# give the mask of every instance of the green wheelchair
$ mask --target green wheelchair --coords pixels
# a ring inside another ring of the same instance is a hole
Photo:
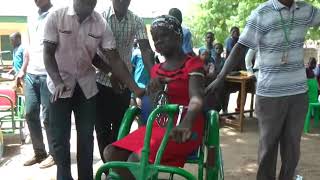
[[[114,168],[126,168],[130,170],[137,180],[154,180],[159,179],[159,173],[164,174],[162,173],[168,174],[169,178],[167,179],[174,179],[175,174],[189,180],[196,180],[196,179],[202,180],[204,177],[204,168],[205,170],[205,179],[210,180],[223,180],[224,176],[222,154],[219,139],[219,126],[218,113],[212,110],[207,112],[206,117],[205,133],[204,134],[203,141],[198,150],[196,157],[187,161],[187,163],[198,164],[198,177],[196,178],[194,175],[182,168],[161,165],[160,161],[169,138],[169,133],[174,126],[174,116],[184,107],[174,104],[166,104],[164,105],[160,105],[153,110],[148,118],[144,142],[144,146],[141,154],[141,158],[140,162],[122,162],[118,161],[108,162],[102,165],[98,170],[96,174],[96,180],[100,180],[103,173],[109,171],[109,175],[114,179],[121,179],[116,173],[111,170]],[[168,120],[166,127],[166,132],[157,153],[154,164],[148,162],[150,141],[152,130],[152,125],[157,116],[164,113],[167,114]],[[131,126],[136,116],[140,114],[140,109],[136,107],[131,107],[125,112],[119,132],[118,139],[125,137],[130,131]]]

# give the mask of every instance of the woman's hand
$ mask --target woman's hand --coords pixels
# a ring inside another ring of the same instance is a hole
[[[192,126],[190,122],[186,120],[184,120],[181,124],[173,128],[170,133],[169,136],[172,140],[178,143],[184,143],[191,139],[192,135]]]

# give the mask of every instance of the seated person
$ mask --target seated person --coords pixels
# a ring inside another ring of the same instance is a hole
[[[184,112],[180,124],[172,129],[169,140],[161,160],[161,164],[173,166],[183,166],[187,159],[188,155],[197,150],[202,141],[204,125],[204,117],[202,112],[204,85],[204,75],[203,62],[197,57],[188,56],[183,53],[182,46],[182,29],[180,24],[176,18],[168,15],[164,15],[155,19],[151,26],[151,32],[156,49],[161,55],[165,57],[166,61],[155,65],[151,71],[151,80],[148,89],[153,93],[163,89],[163,82],[167,83],[168,103],[179,104],[188,107],[188,111]],[[104,157],[106,161],[139,161],[144,142],[146,127],[143,126],[121,139],[106,147],[104,151]],[[165,128],[156,120],[153,125],[152,135],[150,143],[150,151],[149,162],[153,163],[159,147],[165,133]],[[133,175],[126,169],[114,169],[115,172],[126,179],[134,179]]]

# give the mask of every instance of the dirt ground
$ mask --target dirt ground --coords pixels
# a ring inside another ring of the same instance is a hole
[[[243,133],[228,127],[224,127],[220,129],[221,143],[223,154],[225,176],[225,180],[254,180],[257,169],[257,153],[258,135],[257,120],[254,118],[246,118],[244,129]],[[56,166],[46,169],[41,169],[36,165],[29,167],[25,167],[22,165],[24,161],[33,155],[31,144],[20,145],[17,137],[6,137],[5,140],[6,144],[4,157],[0,163],[0,180],[55,180]],[[303,136],[301,146],[301,158],[298,168],[298,174],[302,175],[304,180],[320,180],[320,128],[313,128],[311,133]],[[72,170],[73,176],[76,180],[77,175],[76,164],[76,143],[75,130],[73,127],[72,132],[71,144]],[[95,142],[94,163],[94,168],[95,172],[102,163],[99,158],[98,148]],[[197,171],[196,166],[187,164],[185,168],[189,171],[195,174]],[[278,162],[278,171],[281,164],[279,157]]]

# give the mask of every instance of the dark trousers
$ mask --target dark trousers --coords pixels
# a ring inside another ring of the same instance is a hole
[[[300,144],[304,121],[308,106],[308,98],[306,93],[296,95],[280,97],[268,97],[256,96],[256,111],[258,119],[260,132],[258,157],[259,165],[257,176],[257,180],[276,180],[276,168],[279,144],[280,146],[280,152],[282,164],[279,176],[279,180],[292,180],[300,157]]]
[[[25,88],[24,86],[25,97],[26,119],[30,133],[31,138],[34,151],[35,155],[43,157],[47,155],[47,154],[43,140],[43,137],[40,116],[40,104],[42,107],[42,112],[43,122],[46,132],[49,149],[49,154],[53,155],[52,141],[52,137],[49,128],[49,101],[50,93],[47,86],[46,79],[46,75],[34,75],[28,73],[25,78]]]
[[[97,98],[97,119],[95,127],[97,138],[100,154],[103,161],[104,161],[103,154],[104,148],[108,145],[116,140],[123,116],[125,112],[129,106],[130,102],[130,91],[127,89],[123,92],[119,94],[115,93],[111,87],[107,87],[97,83],[99,91]]]
[[[53,138],[53,144],[55,155],[55,159],[57,166],[57,180],[72,180],[70,162],[70,145],[71,121],[71,115],[72,111],[74,112],[76,128],[77,132],[77,156],[78,178],[80,180],[93,180],[93,169],[92,165],[93,161],[93,136],[94,124],[96,117],[96,96],[86,99],[80,87],[76,85],[73,96],[70,98],[60,98],[55,102],[50,104],[50,126],[52,130]]]

